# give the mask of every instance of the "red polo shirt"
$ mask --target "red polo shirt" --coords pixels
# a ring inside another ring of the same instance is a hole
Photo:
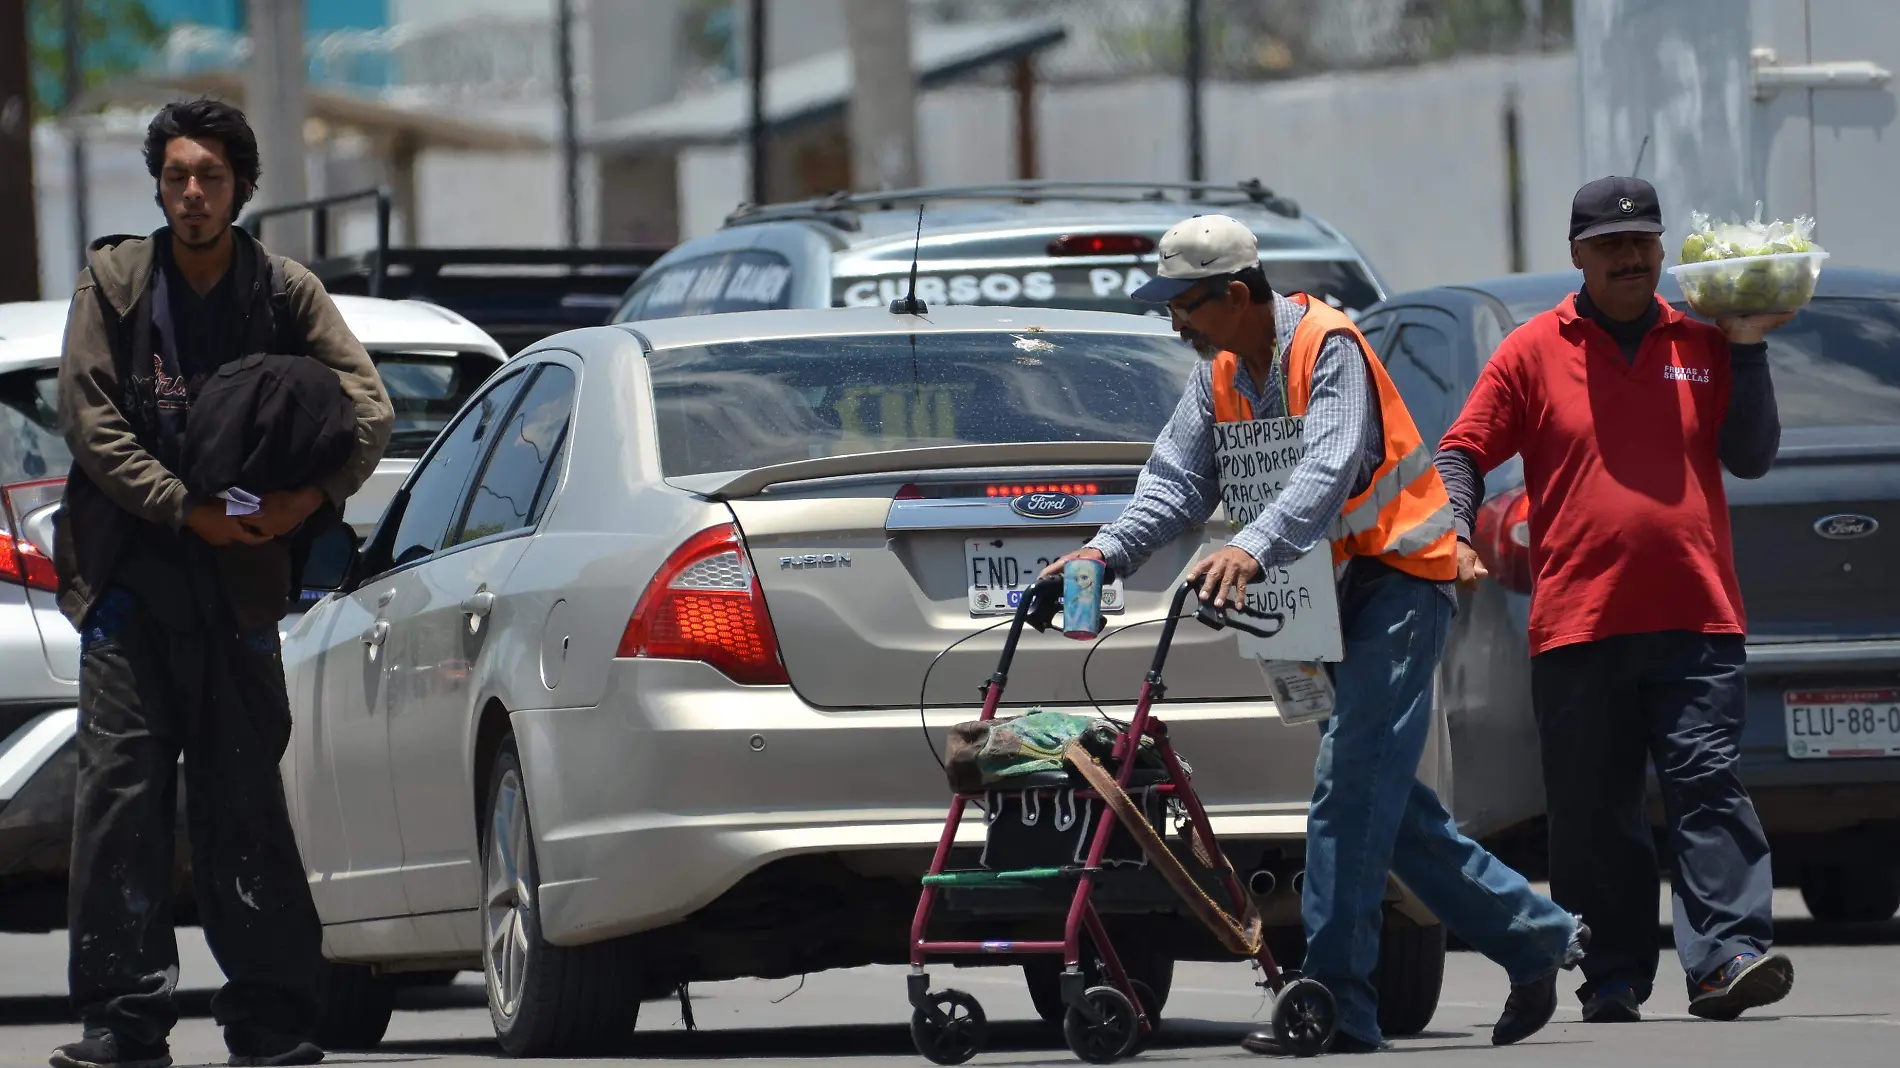
[[[1486,472],[1520,453],[1529,497],[1530,552],[1534,586],[1530,621],[1531,653],[1620,634],[1678,630],[1715,634],[1745,634],[1745,614],[1735,573],[1718,441],[1730,390],[1729,344],[1717,328],[1685,317],[1667,304],[1632,362],[1600,326],[1577,313],[1573,297],[1512,332],[1486,366],[1466,406],[1441,443],[1468,452]]]

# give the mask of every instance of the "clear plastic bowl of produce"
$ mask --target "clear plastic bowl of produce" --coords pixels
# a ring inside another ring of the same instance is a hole
[[[1826,251],[1815,251],[1742,257],[1682,264],[1669,268],[1693,311],[1710,319],[1742,315],[1769,314],[1797,311],[1811,301]]]

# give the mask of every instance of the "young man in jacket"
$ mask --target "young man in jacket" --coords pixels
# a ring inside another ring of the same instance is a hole
[[[1388,874],[1396,874],[1452,932],[1505,968],[1513,986],[1491,1037],[1495,1045],[1517,1042],[1544,1027],[1556,1009],[1556,973],[1581,958],[1590,934],[1579,920],[1532,890],[1525,879],[1463,836],[1435,793],[1415,777],[1434,715],[1432,682],[1452,612],[1456,564],[1450,505],[1402,399],[1350,319],[1321,301],[1271,291],[1250,229],[1231,217],[1206,214],[1177,224],[1159,242],[1157,276],[1133,296],[1168,304],[1176,329],[1204,354],[1121,515],[1068,559],[1087,556],[1127,573],[1210,515],[1221,501],[1215,446],[1216,424],[1286,416],[1303,417],[1306,452],[1273,502],[1228,544],[1190,569],[1204,600],[1233,605],[1266,572],[1318,550],[1341,569],[1339,601],[1345,656],[1334,672],[1335,706],[1324,724],[1309,815],[1302,915],[1309,943],[1302,971],[1328,986],[1338,1000],[1339,1028],[1331,1052],[1367,1052],[1383,1047],[1374,983]],[[1265,1030],[1243,1042],[1254,1053],[1283,1053]]]
[[[208,942],[228,982],[212,1001],[234,1065],[309,1064],[323,1057],[311,1039],[320,969],[320,930],[277,771],[291,727],[277,631],[294,583],[289,537],[320,507],[341,505],[372,473],[390,434],[393,412],[375,367],[315,278],[298,265],[275,258],[231,224],[260,179],[256,140],[242,113],[227,105],[204,100],[167,106],[149,124],[144,152],[168,225],[148,237],[96,241],[71,303],[59,376],[59,420],[74,457],[55,536],[60,608],[81,631],[77,797],[70,877],[70,992],[85,1034],[51,1055],[55,1068],[164,1068],[179,968],[171,921],[176,767],[183,752],[195,905]],[[346,462],[308,485],[264,495],[259,512],[233,517],[225,501],[188,492],[180,460],[198,389],[220,366],[249,354],[288,349],[330,367],[355,408],[354,445]]]
[[[1657,973],[1658,866],[1645,803],[1645,760],[1653,761],[1661,786],[1673,859],[1674,936],[1694,1015],[1723,1020],[1785,997],[1793,983],[1792,963],[1771,951],[1773,886],[1768,844],[1737,770],[1745,701],[1743,608],[1732,557],[1722,468],[1743,479],[1766,475],[1778,450],[1779,424],[1763,336],[1790,315],[1743,317],[1712,325],[1689,319],[1658,297],[1663,225],[1655,189],[1639,179],[1608,177],[1584,185],[1574,197],[1570,235],[1573,264],[1584,273],[1582,290],[1514,331],[1487,363],[1462,413],[1443,438],[1436,460],[1457,512],[1460,576],[1468,582],[1486,573],[1469,541],[1485,472],[1520,454],[1530,503],[1532,701],[1541,736],[1553,897],[1586,917],[1597,935],[1579,994],[1588,1022],[1636,1022]]]

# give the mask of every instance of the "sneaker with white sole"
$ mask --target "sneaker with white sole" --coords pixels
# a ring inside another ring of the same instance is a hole
[[[1744,1011],[1781,1001],[1791,991],[1793,980],[1793,963],[1779,952],[1760,955],[1745,953],[1735,957],[1692,988],[1689,1009],[1691,1014],[1701,1018],[1726,1021],[1738,1018]]]

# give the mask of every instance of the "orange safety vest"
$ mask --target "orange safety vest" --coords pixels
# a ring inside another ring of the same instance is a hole
[[[1324,303],[1309,301],[1303,293],[1289,298],[1307,307],[1284,356],[1289,416],[1303,416],[1309,402],[1313,367],[1326,340],[1333,334],[1348,333],[1368,356],[1367,366],[1378,393],[1385,453],[1366,490],[1349,499],[1331,531],[1334,565],[1341,566],[1352,556],[1372,556],[1404,572],[1435,582],[1456,579],[1456,538],[1450,499],[1432,462],[1432,449],[1424,442],[1390,377],[1348,315]],[[1254,418],[1251,405],[1234,384],[1240,361],[1236,354],[1223,350],[1214,361],[1212,376],[1214,419],[1220,423],[1249,421]]]

